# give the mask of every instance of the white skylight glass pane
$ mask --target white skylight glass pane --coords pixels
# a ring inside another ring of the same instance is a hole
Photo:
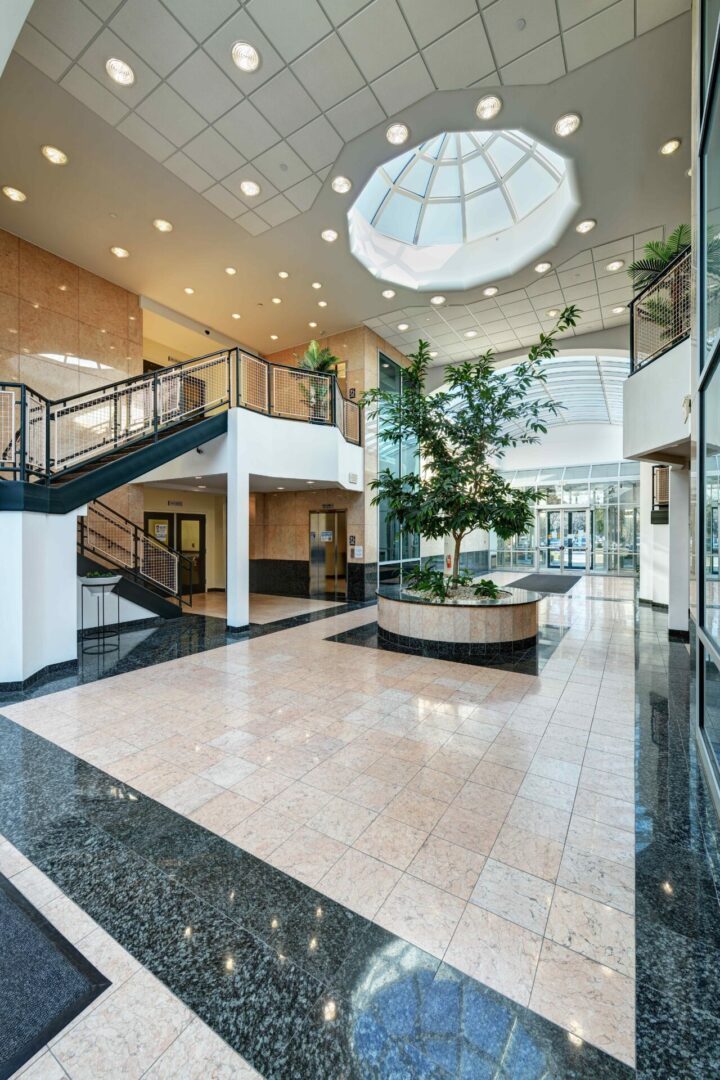
[[[467,240],[473,240],[501,230],[512,224],[513,219],[505,199],[498,188],[495,188],[466,201],[465,205]]]
[[[431,188],[428,194],[432,198],[451,197],[459,198],[460,194],[460,182],[459,171],[456,165],[442,165],[437,167]]]
[[[462,221],[461,208],[459,202],[453,203],[427,203],[418,241],[421,245],[440,244],[452,244],[462,242]]]
[[[520,148],[501,135],[493,141],[487,152],[489,156],[502,176],[503,176],[523,157],[525,152]]]
[[[422,206],[422,202],[396,192],[391,195],[380,216],[379,224],[385,234],[407,243],[413,243],[420,210]]]
[[[506,186],[515,207],[518,217],[524,217],[555,191],[557,186],[556,181],[542,166],[532,159],[527,159],[506,181]]]
[[[414,156],[415,152],[411,150],[404,153],[393,159],[383,167],[389,178],[394,183],[402,171]]]
[[[543,158],[551,164],[559,173],[564,174],[566,170],[566,165],[564,159],[550,148],[546,146],[543,146],[542,150],[537,149],[536,153],[539,158]]]
[[[453,134],[448,134],[446,138],[445,144],[440,155],[440,159],[445,161],[450,160],[457,160],[457,137]]]
[[[421,196],[425,195],[427,191],[427,187],[432,171],[433,167],[430,162],[422,158],[418,158],[403,177],[401,184],[402,188]]]
[[[476,154],[476,156],[464,161],[463,166],[463,181],[466,194],[471,193],[494,182],[495,179],[484,157],[480,154]]]
[[[372,221],[383,199],[388,191],[388,184],[380,171],[376,171],[372,176],[358,198],[357,205],[359,211],[367,221]]]
[[[476,152],[477,146],[469,133],[461,133],[459,137],[460,139],[460,153],[463,158]]]
[[[443,135],[439,135],[434,139],[424,144],[420,148],[420,152],[432,158],[436,158],[439,152],[443,142]]]

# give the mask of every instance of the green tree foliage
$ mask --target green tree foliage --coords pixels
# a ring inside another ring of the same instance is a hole
[[[385,500],[389,515],[397,520],[402,528],[430,540],[452,536],[454,541],[453,577],[458,578],[461,540],[473,529],[492,530],[504,540],[526,531],[532,520],[532,507],[538,495],[532,490],[511,488],[495,467],[507,450],[518,445],[536,443],[547,430],[546,421],[560,406],[542,393],[547,381],[541,361],[557,355],[556,336],[576,325],[580,313],[574,305],[564,308],[556,325],[529,350],[527,358],[509,371],[495,367],[492,349],[470,361],[445,368],[445,388],[432,394],[426,393],[426,378],[430,360],[428,343],[421,340],[403,375],[403,395],[376,388],[366,392],[360,401],[370,416],[378,417],[380,437],[395,446],[403,442],[416,447],[416,468],[398,477],[386,468],[370,483],[375,492],[373,505]]]

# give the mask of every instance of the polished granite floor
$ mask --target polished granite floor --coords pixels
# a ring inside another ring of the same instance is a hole
[[[5,802],[0,827],[16,843],[41,844],[25,853],[56,877],[86,910],[138,856],[145,861],[136,894],[148,898],[132,920],[97,907],[89,912],[202,1018],[266,1076],[352,1076],[416,1076],[625,1076],[634,1059],[634,783],[636,734],[638,747],[638,897],[648,921],[638,924],[639,1075],[713,1076],[701,1053],[702,988],[714,994],[716,911],[698,904],[717,903],[708,845],[715,834],[687,735],[687,649],[666,643],[654,613],[633,608],[631,581],[585,578],[571,595],[543,600],[545,621],[568,628],[539,677],[382,652],[326,640],[368,623],[368,611],[355,610],[306,623],[2,709],[26,732],[11,723],[10,782],[16,797]],[[160,971],[152,958],[177,947],[181,927],[197,945],[196,964],[213,942],[219,949],[206,992],[215,996],[220,959],[244,971],[237,995],[256,985],[259,947],[273,994],[270,1014],[284,1013],[284,972],[293,970],[292,1017],[250,1033],[228,1023],[225,989],[207,1014],[178,955]],[[63,828],[43,847],[45,799],[81,823],[71,855],[56,864],[52,850],[71,830]],[[650,932],[660,925],[683,965],[655,978]],[[100,839],[103,889],[84,882],[83,837],[92,848]],[[671,878],[669,842],[684,852],[677,877],[693,858],[694,892]],[[149,923],[182,899],[158,947]],[[683,986],[697,975],[689,1007]],[[20,820],[11,812],[23,783]],[[124,901],[133,902],[134,890],[116,885]],[[634,708],[636,648],[639,709]],[[48,778],[63,776],[63,793]]]

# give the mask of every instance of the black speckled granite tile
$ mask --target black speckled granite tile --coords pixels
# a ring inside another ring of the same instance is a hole
[[[709,869],[704,851],[696,852],[657,839],[648,847],[636,853],[636,917],[644,933],[652,933],[653,925],[661,925],[687,937],[701,941],[720,950],[720,913],[714,879]]]

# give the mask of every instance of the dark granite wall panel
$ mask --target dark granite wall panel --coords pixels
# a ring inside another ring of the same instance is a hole
[[[302,560],[268,559],[252,559],[250,563],[250,592],[255,593],[299,597],[309,597],[309,562]]]
[[[348,563],[347,570],[347,577],[348,601],[355,602],[361,602],[375,599],[375,591],[377,587],[377,563]]]

